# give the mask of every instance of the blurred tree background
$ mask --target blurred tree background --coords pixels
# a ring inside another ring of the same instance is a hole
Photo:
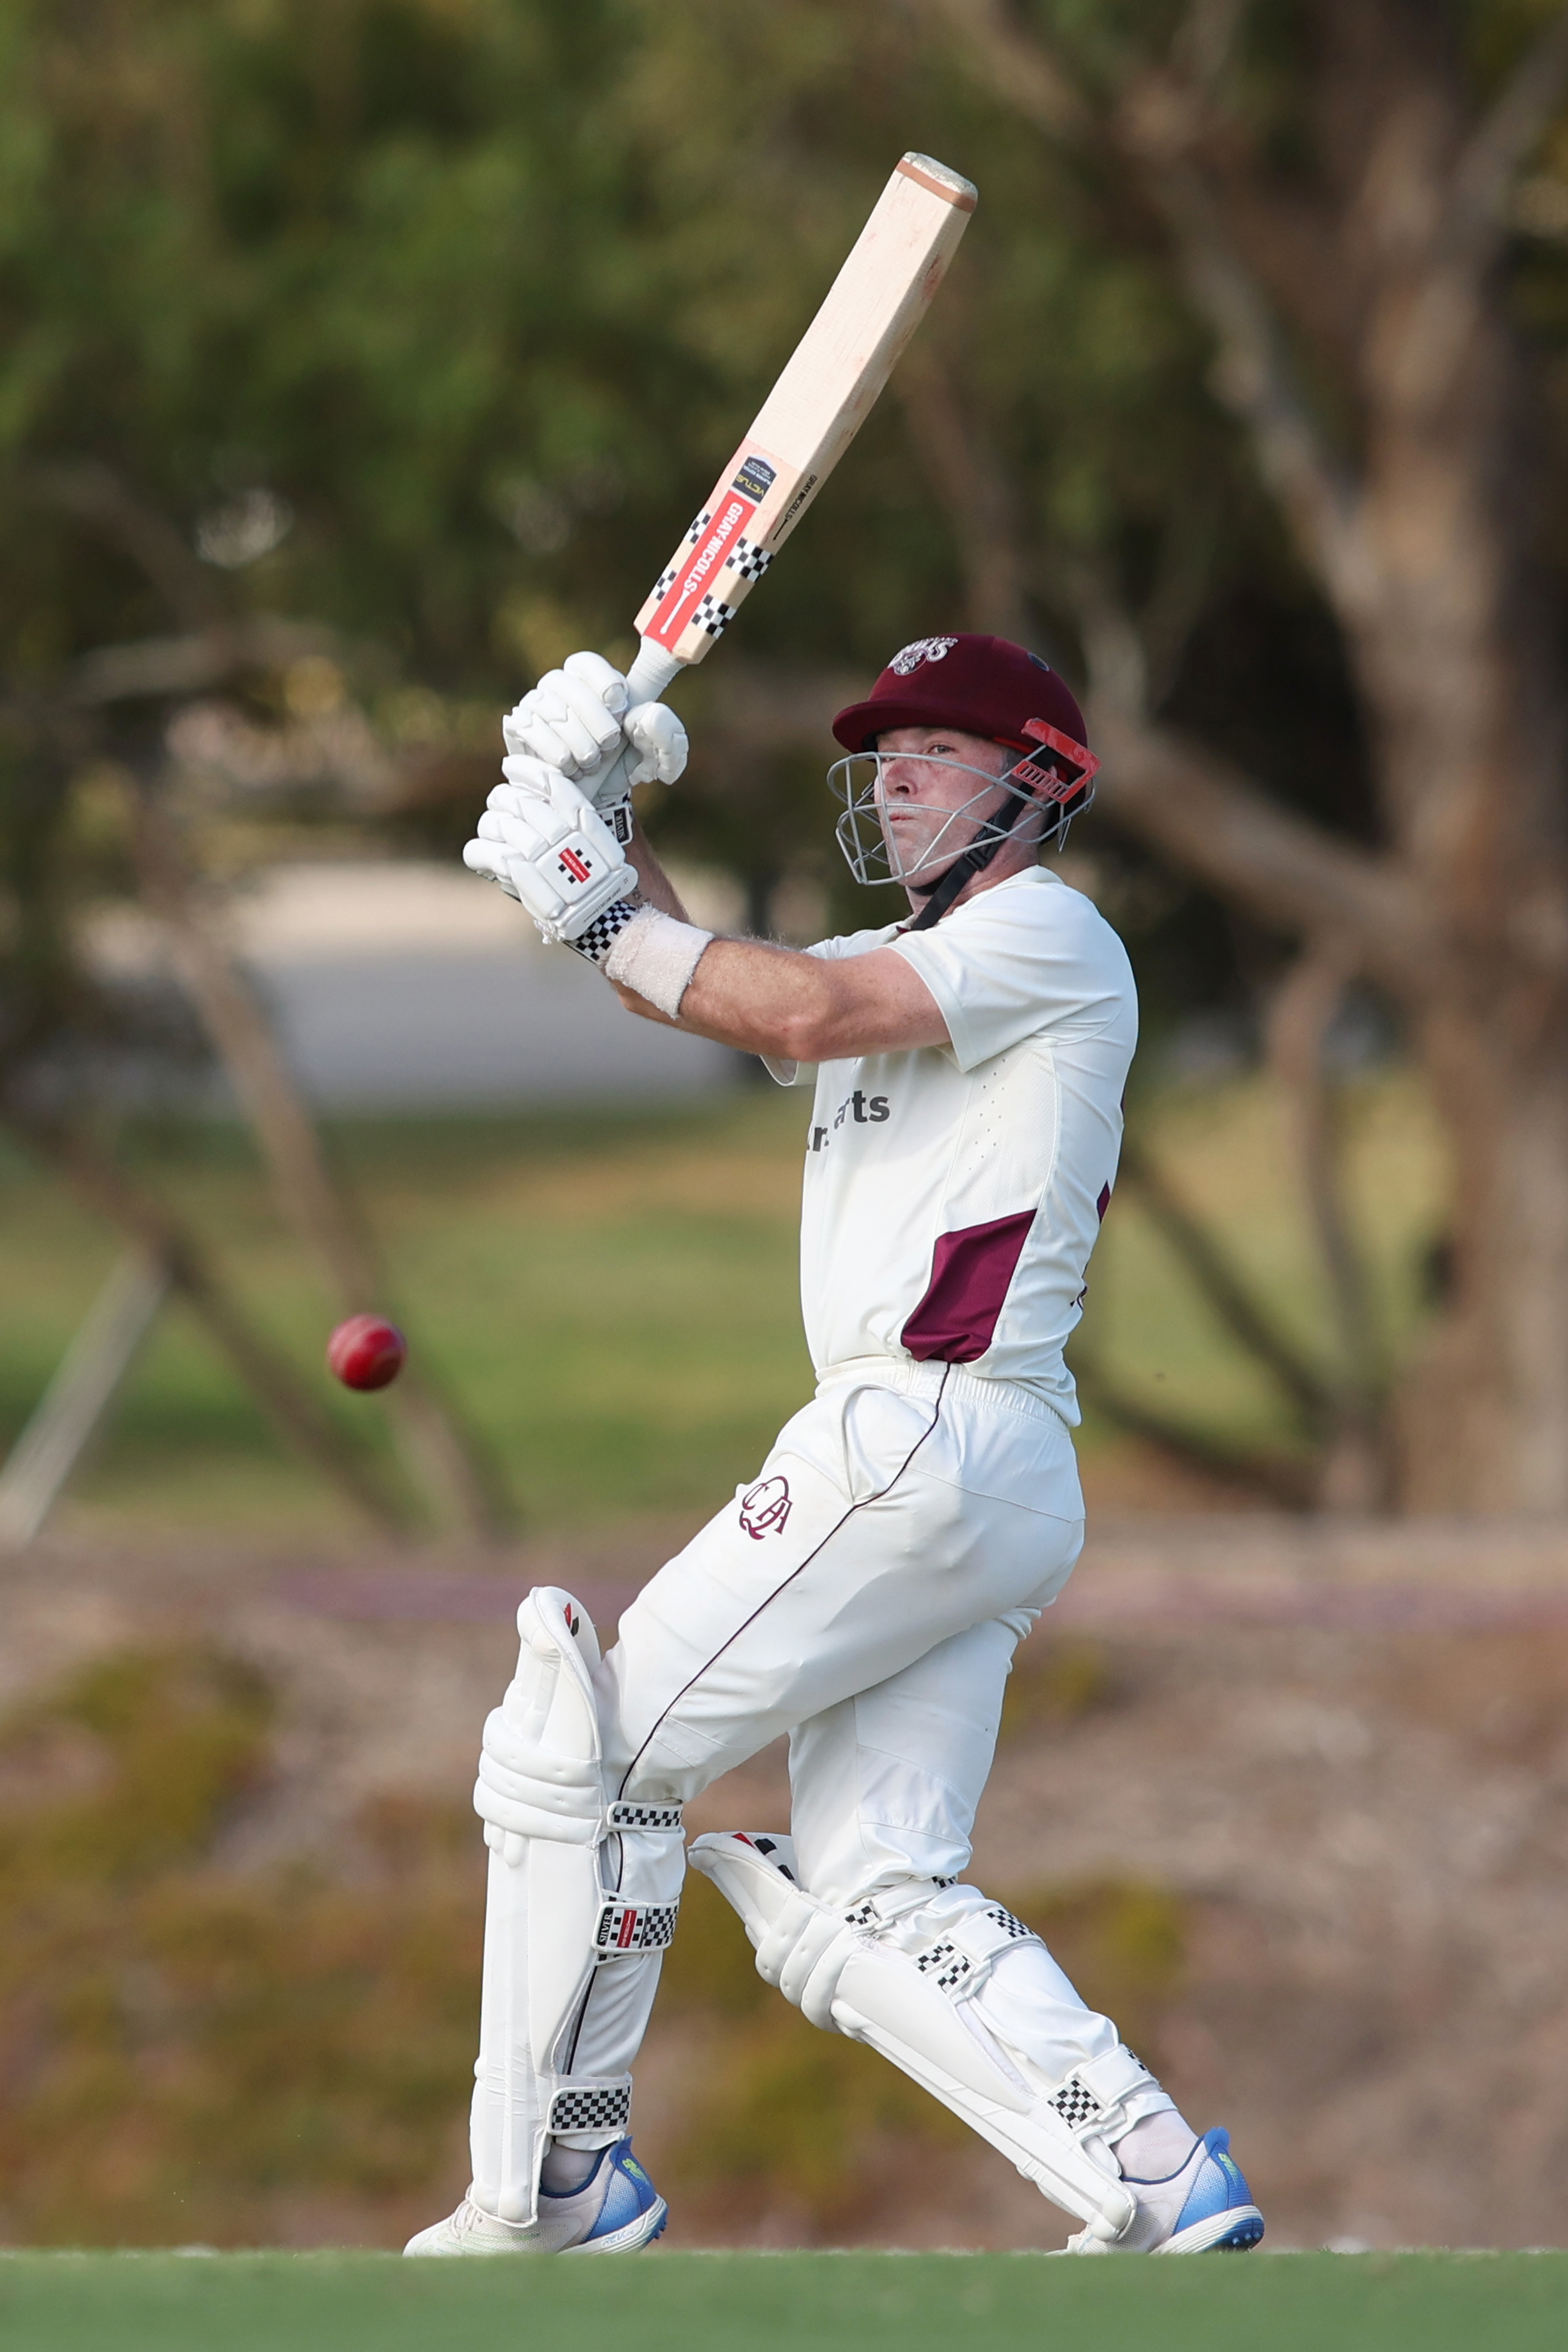
[[[1087,697],[1105,773],[1065,866],[1128,938],[1144,1003],[1125,1162],[1074,1361],[1089,1402],[1088,1471],[1109,1428],[1254,1500],[1360,1507],[1568,1510],[1568,893],[1562,846],[1562,620],[1568,555],[1568,8],[1538,0],[10,0],[0,38],[0,1432],[19,1430],[116,1245],[134,1250],[180,1300],[132,1385],[79,1528],[234,1532],[301,1554],[348,1528],[574,1538],[643,1519],[684,1529],[742,1475],[806,1385],[792,1274],[800,1105],[760,1088],[691,1105],[318,1127],[225,928],[232,898],[272,861],[454,855],[495,772],[500,709],[576,645],[631,656],[630,616],[800,331],[900,151],[926,148],[976,179],[983,202],[939,304],[838,476],[719,654],[677,692],[695,740],[689,776],[646,811],[661,846],[739,879],[753,928],[795,937],[893,910],[850,889],[831,842],[826,716],[909,638],[963,625],[1026,637]],[[294,1733],[286,1693],[250,1658],[177,1641],[90,1660],[0,1719],[0,2235],[64,2243],[398,2236],[460,2184],[480,1855],[469,1819],[419,1799],[365,1807],[330,1861],[246,1854],[244,1835]],[[731,1920],[695,1887],[649,2056],[690,2087],[654,2158],[701,2228],[765,2210],[806,2242],[854,2233],[870,2189],[954,2161],[942,2113],[763,1996]],[[1158,2063],[1196,1938],[1191,1906],[1135,1878],[1041,1883],[1024,1870],[1011,1900]],[[411,1374],[371,1409],[325,1393],[321,1307],[402,1295],[418,1328]],[[1024,1654],[1004,1738],[1037,1744],[1110,1702],[1097,1652],[1042,1639]],[[89,942],[104,908],[140,911],[172,942],[184,997],[111,982]],[[247,1122],[142,1116],[115,1073],[217,1062]]]
[[[476,1531],[505,1514],[483,1449],[435,1384],[402,1398],[398,1465],[355,1454],[152,1179],[83,1103],[102,1054],[145,1043],[154,1010],[104,990],[79,950],[83,908],[137,894],[174,932],[203,1028],[236,1078],[284,1210],[331,1286],[363,1297],[369,1247],[208,919],[216,890],[266,857],[363,843],[452,850],[491,777],[499,708],[575,644],[630,656],[629,614],[800,329],[900,151],[925,147],[975,176],[984,199],[960,263],[897,383],[732,639],[679,697],[698,744],[689,780],[650,814],[664,844],[739,875],[756,926],[866,919],[833,856],[822,777],[827,710],[909,636],[964,623],[1026,635],[1090,696],[1107,781],[1071,869],[1129,937],[1144,995],[1146,1088],[1194,1021],[1268,1058],[1282,1094],[1318,1296],[1309,1328],[1238,1264],[1158,1152],[1159,1115],[1136,1111],[1127,1190],[1279,1405],[1273,1448],[1206,1435],[1082,1354],[1102,1412],[1266,1493],[1349,1503],[1561,1509],[1568,1500],[1568,1107],[1558,719],[1568,225],[1564,14],[1546,0],[785,0],[764,10],[633,0],[19,0],[0,28],[0,1100],[26,1145],[161,1262],[276,1421],[385,1525],[426,1506]],[[1456,1167],[1443,1223],[1400,1243],[1439,1310],[1423,1348],[1384,1315],[1340,1152],[1345,1091],[1330,1050],[1348,1005],[1415,1056]]]

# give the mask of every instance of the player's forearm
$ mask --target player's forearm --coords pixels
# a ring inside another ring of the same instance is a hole
[[[803,983],[787,966],[813,964],[810,958],[762,943],[716,940],[706,949],[682,997],[679,1017],[674,1019],[624,985],[616,985],[623,1005],[637,1015],[745,1051],[800,1061],[826,1057],[816,1050],[806,1051],[803,1041],[809,1035],[815,1045],[824,1007],[816,1003],[809,972]]]
[[[690,919],[676,889],[661,865],[639,823],[634,820],[633,835],[626,854],[638,877],[637,898],[642,902],[683,921]]]
[[[947,1043],[946,1028],[931,996],[909,964],[886,951],[831,961],[762,942],[715,940],[701,955],[680,1003],[678,1026],[744,1051],[802,1063]],[[636,999],[627,999],[635,1011],[644,1009]]]
[[[814,958],[763,942],[715,940],[702,955],[680,1003],[679,1026],[742,1050],[802,1061],[821,1058],[820,1034],[828,1008],[822,967]]]

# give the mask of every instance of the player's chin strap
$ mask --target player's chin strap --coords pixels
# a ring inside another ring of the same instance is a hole
[[[927,902],[908,928],[914,932],[934,927],[947,913],[967,883],[988,865],[1026,810],[1040,806],[1032,793],[1010,788],[1008,806],[987,822],[987,833],[954,859],[934,884],[908,883],[907,887],[917,896],[924,897]],[[997,782],[1007,787],[1013,772],[1010,768]]]

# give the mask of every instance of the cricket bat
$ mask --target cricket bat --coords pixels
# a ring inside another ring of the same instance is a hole
[[[912,152],[900,160],[819,310],[693,523],[637,616],[641,648],[627,677],[634,703],[659,697],[680,672],[702,660],[804,515],[867,416],[939,286],[978,200],[974,186],[948,166]]]

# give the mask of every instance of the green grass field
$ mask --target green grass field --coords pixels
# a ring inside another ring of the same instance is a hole
[[[386,1300],[489,1446],[522,1523],[531,1530],[601,1526],[646,1513],[698,1512],[748,1471],[781,1421],[810,1392],[794,1274],[799,1124],[770,1093],[640,1114],[353,1125],[331,1137],[332,1152],[365,1207],[389,1275]],[[289,1456],[195,1327],[178,1308],[168,1311],[123,1390],[110,1426],[75,1486],[61,1524],[121,1530],[265,1526],[270,1533],[337,1532],[349,1524],[336,1496]],[[321,1399],[348,1427],[377,1439],[384,1420],[381,1399],[347,1397],[326,1375],[321,1349],[336,1313],[279,1222],[240,1130],[216,1125],[138,1139],[133,1165],[194,1223],[262,1325],[310,1375]],[[0,1445],[16,1430],[115,1255],[116,1241],[13,1158],[0,1174]]]
[[[331,1141],[376,1232],[389,1274],[389,1298],[492,1453],[523,1525],[536,1531],[602,1527],[646,1514],[700,1514],[753,1468],[781,1420],[810,1392],[795,1276],[803,1100],[759,1087],[675,1108],[343,1125]],[[123,1533],[177,1526],[329,1534],[348,1525],[336,1497],[285,1454],[246,1394],[181,1313],[169,1312],[126,1385],[109,1429],[75,1484],[61,1524]],[[1322,1283],[1301,1213],[1278,1106],[1261,1080],[1175,1091],[1139,1110],[1140,1132],[1310,1350],[1323,1347]],[[1279,1443],[1289,1435],[1277,1399],[1215,1323],[1128,1193],[1115,1203],[1092,1267],[1084,1339],[1128,1387],[1230,1436]],[[266,1328],[294,1356],[347,1425],[378,1435],[383,1406],[336,1391],[321,1361],[333,1311],[279,1222],[242,1130],[215,1123],[135,1139],[132,1162],[196,1224]],[[16,1433],[113,1257],[116,1240],[13,1154],[0,1157],[0,1449]],[[1440,1215],[1439,1160],[1414,1087],[1397,1076],[1359,1085],[1347,1096],[1348,1172],[1392,1349],[1405,1343],[1418,1310],[1417,1267]],[[1117,1441],[1089,1422],[1089,1456],[1114,1457]]]
[[[384,2352],[490,2352],[490,2347],[626,2344],[640,2352],[797,2352],[944,2351],[967,2338],[996,2347],[1091,2345],[1111,2352],[1554,2352],[1568,2329],[1568,2254],[1300,2255],[1215,2263],[1056,2262],[1019,2255],[655,2254],[642,2262],[402,2265],[395,2257],[267,2254],[197,2259],[146,2255],[22,2255],[0,2258],[0,2339],[20,2352],[337,2352],[360,2346]]]

